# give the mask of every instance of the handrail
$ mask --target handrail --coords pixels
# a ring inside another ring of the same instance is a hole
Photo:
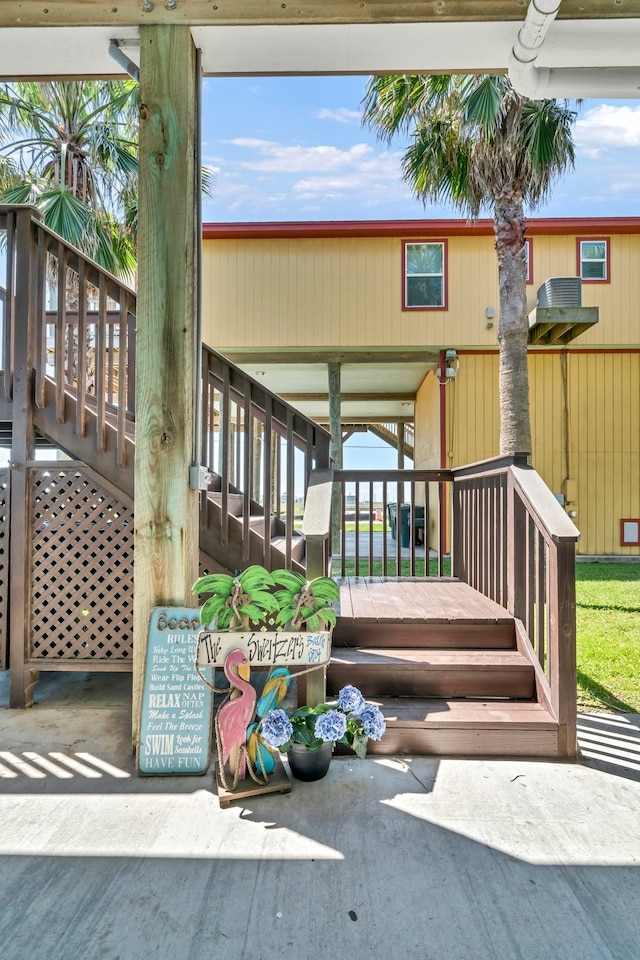
[[[534,661],[539,700],[546,703],[558,722],[561,756],[576,756],[576,675],[575,546],[580,533],[537,473],[522,456],[499,458],[453,470],[453,574],[505,608],[516,619],[518,647]]]
[[[581,533],[536,471],[530,467],[525,468],[514,464],[510,469],[521,497],[526,504],[530,513],[536,517],[539,529],[556,542],[565,541],[578,542]]]

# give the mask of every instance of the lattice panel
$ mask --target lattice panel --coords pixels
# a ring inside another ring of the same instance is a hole
[[[30,470],[32,522],[31,602],[32,606],[31,658],[45,660],[132,661],[133,574],[133,509],[104,488],[88,469],[56,467]]]
[[[10,471],[3,468],[0,472],[0,669],[8,669],[8,597],[9,575],[9,526],[10,508],[9,487]]]

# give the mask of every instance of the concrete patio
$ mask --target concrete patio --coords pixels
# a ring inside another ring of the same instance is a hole
[[[211,773],[199,778],[138,778],[130,748],[130,676],[119,674],[45,674],[36,688],[36,706],[24,712],[8,709],[7,674],[0,674],[0,936],[2,960],[247,960],[347,958],[356,960],[633,960],[640,956],[640,716],[580,715],[581,760],[576,763],[448,759],[334,759],[328,777],[320,783],[294,783],[291,794],[258,797],[220,809]]]

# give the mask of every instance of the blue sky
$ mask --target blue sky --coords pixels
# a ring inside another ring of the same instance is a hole
[[[204,81],[203,114],[203,159],[214,171],[214,197],[204,205],[204,221],[223,222],[301,220],[404,219],[458,215],[448,207],[424,206],[414,199],[401,178],[400,165],[405,139],[386,147],[361,125],[361,103],[367,77],[247,77],[243,78],[210,78]],[[536,213],[542,216],[640,216],[640,101],[584,101],[575,128],[577,167],[557,183],[551,200]]]

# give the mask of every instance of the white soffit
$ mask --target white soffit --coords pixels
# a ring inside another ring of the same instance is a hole
[[[293,74],[368,74],[376,72],[449,71],[504,71],[521,22],[507,22],[250,26],[208,26],[191,28],[196,44],[202,49],[204,73],[208,75]],[[122,40],[125,52],[134,62],[139,63],[138,31],[136,27],[7,28],[0,28],[0,77],[4,79],[121,76],[121,72],[108,53],[110,39]],[[554,21],[538,58],[538,65],[548,67],[637,66],[640,43],[640,19]]]

